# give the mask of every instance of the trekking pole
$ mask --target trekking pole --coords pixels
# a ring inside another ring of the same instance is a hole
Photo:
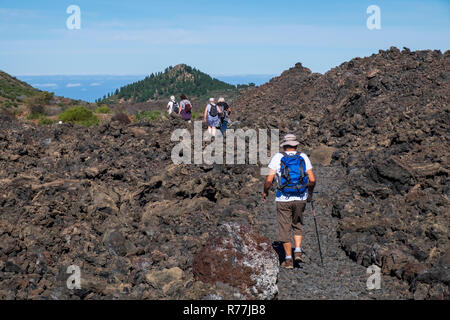
[[[320,239],[317,222],[316,217],[316,212],[314,204],[314,200],[312,200],[311,203],[314,220],[316,233],[317,237],[319,250],[321,261],[322,267],[324,266],[323,262],[323,258],[321,248]]]

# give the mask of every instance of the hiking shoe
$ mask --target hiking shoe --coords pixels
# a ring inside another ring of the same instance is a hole
[[[303,257],[303,253],[301,252],[294,252],[294,258],[296,262],[300,262],[304,263],[305,262]]]
[[[290,259],[284,259],[286,260],[282,262],[281,266],[288,269],[292,269],[293,267],[293,260],[292,258]]]

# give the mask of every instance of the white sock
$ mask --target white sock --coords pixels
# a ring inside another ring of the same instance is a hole
[[[295,248],[294,252],[298,253],[299,251],[301,254],[302,250],[299,246],[298,248]]]
[[[286,256],[285,259],[292,259],[292,256],[290,255],[288,256]]]

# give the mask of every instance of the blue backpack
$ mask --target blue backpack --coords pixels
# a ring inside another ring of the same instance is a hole
[[[285,152],[282,153],[281,165],[280,169],[281,173],[278,182],[278,190],[282,195],[287,196],[303,196],[306,192],[309,181],[306,172],[306,164],[302,156],[297,152],[296,154],[290,155]]]

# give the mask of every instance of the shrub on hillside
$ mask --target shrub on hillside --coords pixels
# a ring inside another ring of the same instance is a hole
[[[29,113],[26,118],[28,120],[34,120],[39,119],[42,115],[39,113]]]
[[[46,125],[50,125],[54,123],[55,122],[51,119],[44,116],[41,116],[38,123],[39,126]]]
[[[7,122],[15,120],[16,118],[15,114],[9,111],[10,110],[0,109],[0,120],[3,121]]]
[[[101,114],[107,114],[111,113],[111,112],[110,108],[107,105],[103,105],[96,108],[96,113]]]
[[[33,114],[43,114],[44,112],[44,107],[49,104],[52,99],[53,99],[54,95],[53,93],[45,91],[42,92],[36,95],[31,96],[25,99],[25,103],[28,108],[30,113]]]
[[[44,103],[45,104],[49,104],[50,102],[54,97],[54,93],[52,92],[50,92],[44,91],[40,93],[42,99]]]
[[[149,111],[141,111],[135,114],[135,122],[138,122],[143,120],[152,121],[161,118],[162,114],[161,111],[157,110],[153,110]]]
[[[202,119],[203,117],[203,113],[201,112],[192,112],[192,120]]]
[[[1,103],[1,108],[3,109],[16,108],[18,106],[17,102],[9,101],[11,100],[6,100]]]
[[[83,106],[77,106],[67,109],[59,115],[59,120],[66,122],[73,122],[71,123],[87,126],[98,125],[99,121],[96,115],[94,115],[92,111]]]
[[[42,99],[40,95],[36,95],[34,96],[33,96],[26,98],[25,103],[28,109],[30,114],[43,114],[44,112],[44,108],[45,104],[44,104]]]
[[[131,122],[130,118],[126,114],[122,112],[123,113],[118,113],[114,115],[111,119],[111,121],[116,121],[124,125],[130,124]]]

